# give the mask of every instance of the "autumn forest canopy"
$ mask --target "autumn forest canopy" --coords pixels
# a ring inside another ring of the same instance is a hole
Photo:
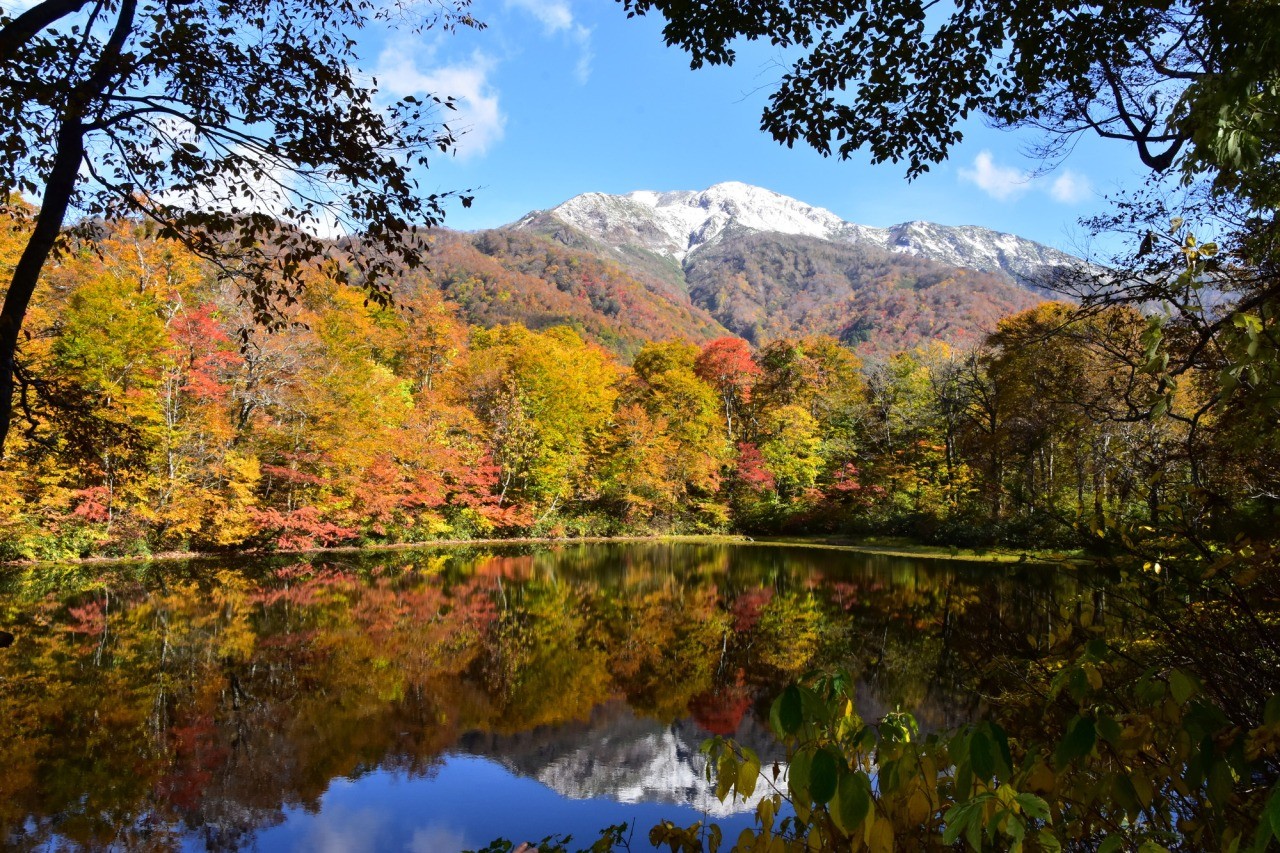
[[[454,280],[444,273],[414,272],[396,284],[394,305],[374,305],[315,268],[279,331],[261,329],[212,267],[144,224],[122,219],[69,249],[36,292],[23,350],[24,393],[3,476],[3,548],[10,559],[238,548],[293,548],[451,538],[675,532],[898,533],[947,544],[1075,547],[1079,537],[1121,521],[1155,524],[1176,511],[1213,536],[1228,537],[1267,518],[1278,471],[1269,438],[1243,406],[1200,415],[1216,377],[1196,372],[1169,398],[1145,369],[1148,322],[1135,310],[1117,307],[1080,317],[1065,303],[1050,302],[1008,318],[975,350],[959,350],[938,341],[867,363],[831,337],[783,337],[754,350],[742,339],[666,340],[639,345],[625,360],[571,327],[467,326],[438,289]],[[1246,440],[1258,447],[1252,465],[1242,465],[1231,450]],[[17,254],[24,231],[10,220],[4,253]],[[1167,418],[1146,417],[1155,405],[1168,406]]]
[[[1096,276],[1072,303],[1047,304],[997,278],[759,238],[699,256],[677,282],[634,274],[531,234],[498,231],[471,241],[418,231],[439,223],[449,194],[420,194],[413,171],[454,147],[447,96],[383,105],[355,72],[355,44],[331,33],[390,21],[379,5],[267,4],[258,12],[199,2],[164,12],[137,0],[96,6],[48,1],[2,21],[0,59],[13,71],[0,103],[11,131],[0,170],[9,197],[1,247],[10,281],[0,319],[6,554],[27,557],[419,540],[448,537],[639,532],[895,532],[942,542],[1105,544],[1121,520],[1225,541],[1274,517],[1276,494],[1272,329],[1269,41],[1256,41],[1233,3],[1053,13],[1063,39],[1045,42],[1038,10],[1017,1],[954,9],[930,27],[915,3],[873,19],[854,3],[824,11],[800,3],[710,4],[696,11],[659,2],[623,3],[629,14],[663,14],[666,38],[699,64],[733,63],[735,37],[767,40],[799,57],[766,108],[762,124],[780,141],[846,157],[860,146],[917,174],[947,156],[959,117],[977,109],[999,125],[1037,125],[1053,140],[1088,131],[1128,141],[1156,174],[1178,168],[1200,206],[1173,219],[1157,197],[1123,202],[1105,226],[1143,235],[1135,263]],[[418,28],[482,27],[463,3],[411,21]],[[60,39],[84,25],[86,51],[69,54]],[[844,274],[854,290],[845,301],[820,295]],[[340,241],[318,236],[333,225],[354,236]],[[39,193],[40,207],[25,205],[16,192]],[[851,105],[829,99],[849,85]],[[1200,246],[1198,226],[1218,239]]]

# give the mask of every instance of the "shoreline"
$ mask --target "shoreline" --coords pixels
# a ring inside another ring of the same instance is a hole
[[[232,550],[224,552],[164,552],[143,556],[97,556],[52,560],[0,562],[0,568],[8,569],[74,565],[78,566],[211,561],[241,558],[256,559],[310,555],[376,553],[444,548],[627,543],[652,543],[725,544],[767,547],[796,547],[902,558],[934,559],[969,563],[1009,565],[1052,565],[1080,561],[1078,554],[1049,553],[999,547],[979,549],[920,544],[895,537],[884,543],[877,542],[878,537],[844,537],[837,535],[806,537],[751,537],[744,534],[655,534],[624,536],[593,536],[564,538],[540,537],[445,539],[406,543],[385,543],[296,550]]]

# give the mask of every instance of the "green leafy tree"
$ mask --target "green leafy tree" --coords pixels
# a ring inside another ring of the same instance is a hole
[[[876,162],[905,160],[913,178],[944,159],[962,136],[958,123],[976,112],[1003,126],[1030,125],[1043,128],[1066,145],[1074,134],[1087,132],[1131,142],[1146,166],[1167,171],[1190,142],[1190,168],[1257,163],[1272,153],[1265,142],[1275,91],[1274,35],[1280,22],[1268,4],[1195,0],[1185,3],[1107,3],[1085,8],[1014,0],[939,8],[923,0],[903,0],[880,6],[856,0],[817,4],[786,0],[725,0],[693,5],[673,0],[621,0],[630,14],[658,13],[666,18],[665,41],[688,51],[693,66],[731,64],[736,58],[734,40],[740,37],[794,50],[796,57],[765,108],[761,127],[789,147],[800,140],[822,153],[846,157],[865,147]]]
[[[830,336],[817,335],[798,339],[783,339],[772,342],[761,349],[759,358],[762,374],[753,393],[755,411],[789,405],[802,405],[819,426],[824,441],[823,454],[829,465],[835,465],[852,458],[856,444],[856,431],[866,415],[866,385],[862,362],[852,351]]]
[[[759,450],[774,480],[779,495],[784,499],[793,499],[802,495],[815,484],[822,468],[821,439],[817,422],[808,411],[796,404],[769,410],[759,423],[760,442]]]
[[[721,467],[729,458],[730,450],[721,418],[721,406],[715,389],[696,374],[698,347],[682,342],[646,344],[635,357],[630,378],[619,388],[619,406],[634,405],[641,407],[652,421],[664,423],[671,444],[661,448],[665,457],[662,467],[683,502],[721,524],[725,521],[723,508],[714,499],[720,487]]]
[[[613,388],[620,372],[613,358],[602,349],[584,342],[576,332],[563,326],[536,333],[519,326],[506,326],[491,330],[477,330],[473,336],[467,383],[474,407],[490,431],[495,460],[501,467],[503,498],[524,503],[546,520],[559,508],[585,494],[591,454],[605,430],[618,392]]]
[[[868,382],[868,393],[872,415],[866,425],[865,440],[874,450],[876,476],[882,480],[890,498],[900,510],[910,510],[941,514],[945,500],[945,483],[948,472],[945,462],[945,424],[932,381],[930,367],[918,357],[919,353],[899,353],[871,373]]]

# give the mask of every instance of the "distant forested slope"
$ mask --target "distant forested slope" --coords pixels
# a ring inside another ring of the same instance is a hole
[[[947,266],[915,256],[864,246],[839,244],[801,236],[757,233],[726,239],[691,256],[686,271],[691,297],[729,330],[759,345],[780,337],[816,333],[832,335],[870,355],[908,349],[934,339],[961,346],[977,343],[1003,317],[1027,308],[1044,299],[1003,275]]]

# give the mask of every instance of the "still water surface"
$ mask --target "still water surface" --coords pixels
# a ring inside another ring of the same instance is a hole
[[[14,646],[0,651],[0,843],[7,849],[193,849],[451,851],[482,846],[498,836],[520,840],[567,832],[586,844],[604,826],[626,821],[636,825],[633,849],[647,848],[648,827],[662,819],[719,821],[730,839],[749,823],[753,803],[719,804],[705,779],[698,744],[710,734],[731,734],[769,760],[782,758],[763,721],[772,698],[788,681],[814,668],[846,667],[858,678],[861,713],[870,718],[897,707],[914,711],[924,729],[953,726],[980,712],[981,663],[990,650],[1043,633],[1076,579],[1044,566],[1005,568],[787,546],[684,543],[639,543],[430,550],[218,563],[22,570],[0,575],[0,624],[18,636]]]

